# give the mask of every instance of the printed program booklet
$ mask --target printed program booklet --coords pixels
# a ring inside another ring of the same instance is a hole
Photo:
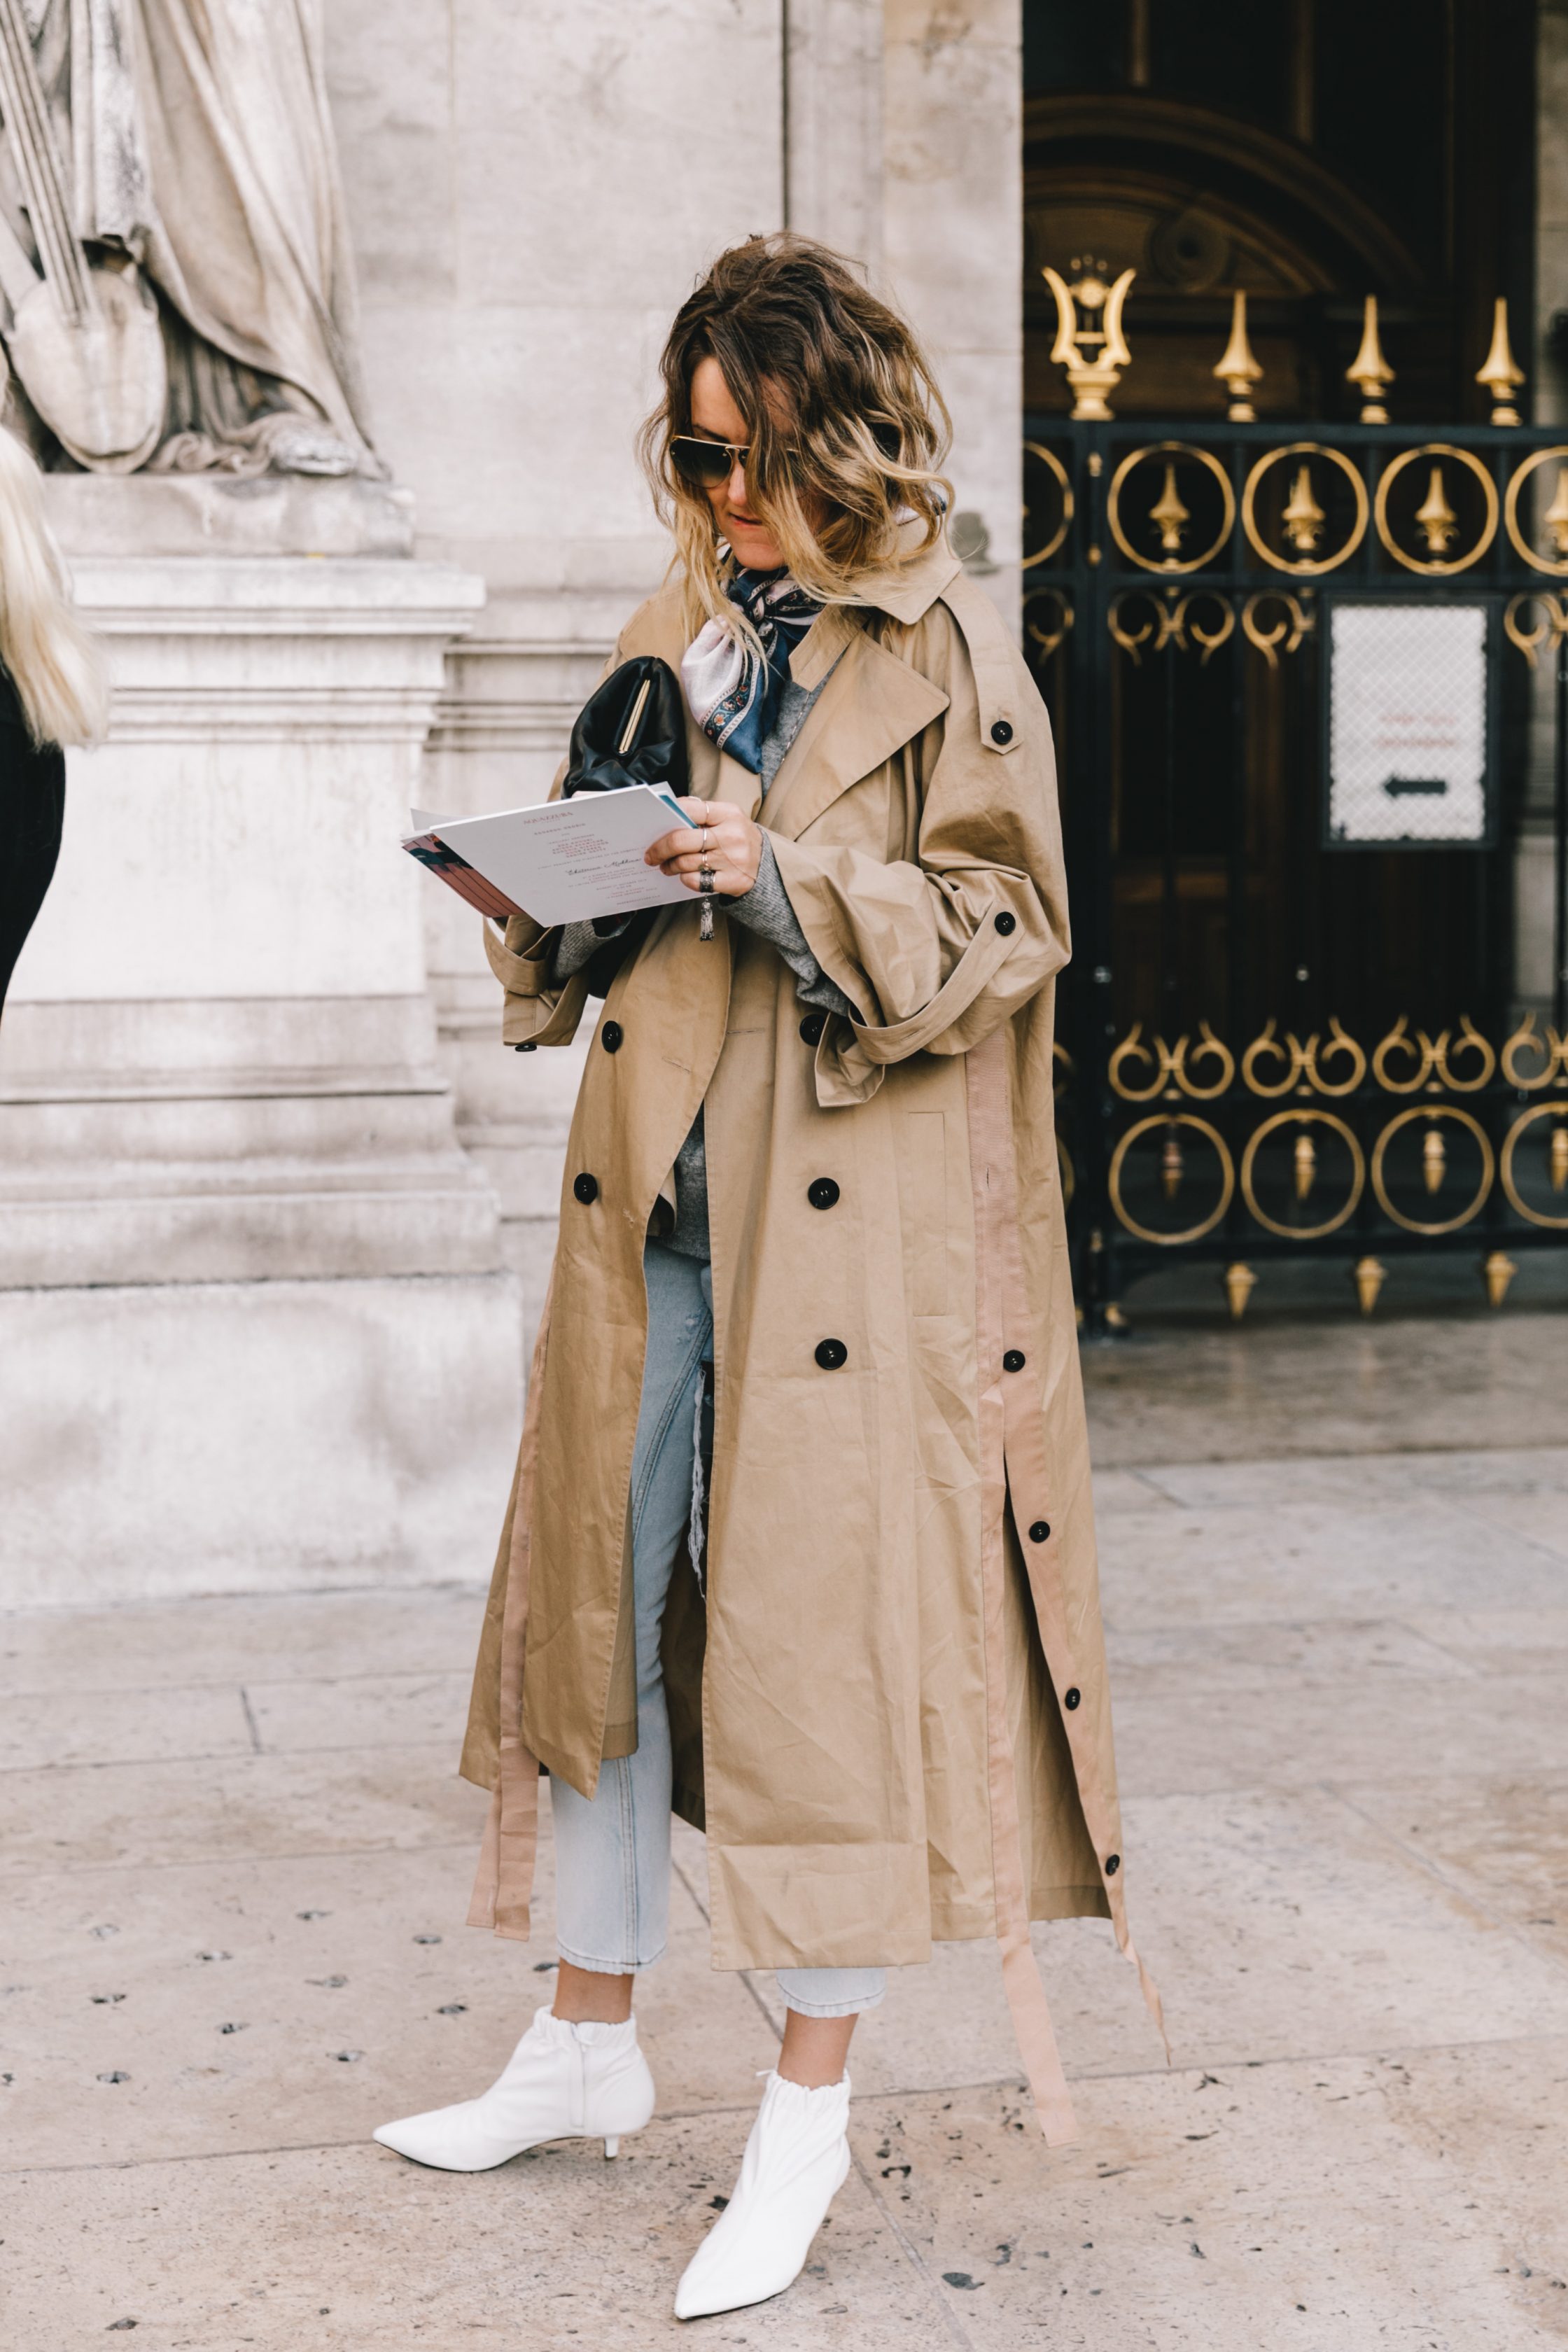
[[[412,833],[401,845],[480,913],[500,919],[522,912],[545,928],[693,899],[687,884],[644,863],[646,848],[679,825],[695,825],[667,788],[639,784],[487,815],[451,819],[411,810]]]

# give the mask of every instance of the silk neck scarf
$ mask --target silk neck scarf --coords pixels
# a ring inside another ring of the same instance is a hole
[[[765,661],[718,619],[710,619],[688,649],[679,667],[691,713],[709,738],[752,772],[760,774],[762,747],[776,724],[782,690],[789,679],[789,658],[822,608],[820,602],[800,588],[786,570],[764,573],[739,569],[726,584],[726,596],[750,618],[764,650]]]

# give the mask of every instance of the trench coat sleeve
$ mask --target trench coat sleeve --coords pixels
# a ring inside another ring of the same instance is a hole
[[[975,591],[963,604],[963,626],[945,598],[890,648],[948,696],[948,708],[905,750],[919,809],[915,856],[887,861],[832,836],[831,806],[798,840],[770,835],[781,877],[814,954],[856,1010],[850,1019],[829,1022],[816,1055],[817,1100],[824,1108],[865,1101],[879,1088],[884,1066],[919,1053],[963,1054],[1016,1013],[1068,961],[1069,944],[1054,764],[1047,716],[1025,667],[989,603]],[[997,744],[991,732],[1003,702],[1012,714]]]

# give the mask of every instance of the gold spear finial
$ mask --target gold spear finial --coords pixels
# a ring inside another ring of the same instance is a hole
[[[1388,413],[1382,397],[1384,388],[1394,380],[1394,373],[1385,361],[1380,345],[1376,296],[1368,294],[1364,301],[1363,339],[1355,359],[1346,372],[1346,379],[1362,392],[1363,403],[1360,421],[1370,424],[1388,423]]]
[[[1325,512],[1316,500],[1312,490],[1310,466],[1304,462],[1297,470],[1289,500],[1283,510],[1281,519],[1287,535],[1300,556],[1311,555],[1326,519]]]
[[[1131,358],[1121,331],[1121,313],[1129,289],[1137,272],[1130,268],[1109,285],[1103,274],[1106,264],[1074,261],[1070,266],[1081,273],[1070,288],[1051,266],[1041,270],[1056,299],[1058,327],[1051,355],[1053,362],[1063,366],[1076,397],[1071,415],[1075,420],[1108,421],[1113,415],[1106,399]]]
[[[1542,522],[1559,556],[1568,555],[1568,468],[1559,467],[1555,492],[1542,517]]]
[[[1247,329],[1247,292],[1239,289],[1234,293],[1230,335],[1225,352],[1212,373],[1225,385],[1231,396],[1227,413],[1229,421],[1247,422],[1256,421],[1256,410],[1250,396],[1252,385],[1261,379],[1263,373],[1250,348]]]
[[[1490,421],[1494,426],[1518,426],[1521,420],[1512,394],[1525,380],[1524,372],[1514,362],[1510,343],[1506,298],[1500,297],[1495,300],[1493,333],[1488,355],[1475,380],[1489,390],[1494,405]]]
[[[1184,527],[1190,520],[1190,511],[1180,499],[1175,481],[1174,465],[1167,463],[1164,471],[1164,481],[1160,499],[1150,509],[1150,518],[1159,529],[1163,553],[1173,559],[1179,555]]]
[[[1434,465],[1431,469],[1427,494],[1415,519],[1426,537],[1429,555],[1441,557],[1458,532],[1458,517],[1447,501],[1441,466]]]

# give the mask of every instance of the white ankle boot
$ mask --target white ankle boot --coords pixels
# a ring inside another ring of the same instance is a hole
[[[604,2137],[605,2158],[616,2156],[620,2137],[643,2128],[656,2105],[653,2081],[637,2040],[635,2017],[620,2024],[571,2024],[541,2009],[497,2081],[480,2097],[384,2125],[373,2134],[376,2141],[429,2167],[468,2172],[490,2168],[537,2145],[571,2137]]]
[[[675,2315],[685,2319],[745,2307],[781,2293],[795,2280],[850,2165],[847,2127],[850,2085],[847,2074],[838,2084],[808,2090],[772,2073],[745,2151],[736,2189],[731,2201],[686,2269],[676,2294]]]

